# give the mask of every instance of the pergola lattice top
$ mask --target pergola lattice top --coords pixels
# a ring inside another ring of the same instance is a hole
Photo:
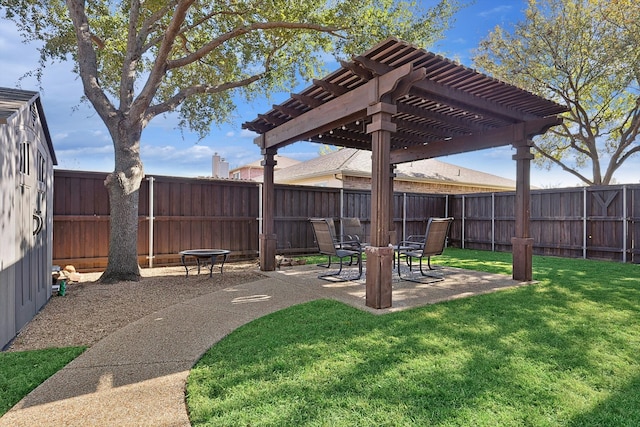
[[[292,94],[290,98],[254,120],[243,124],[244,128],[263,134],[361,87],[373,79],[404,67],[409,70],[392,96],[397,109],[392,119],[397,127],[391,138],[392,159],[395,163],[421,158],[433,157],[509,144],[511,126],[521,123],[532,122],[544,130],[553,124],[558,124],[556,115],[566,111],[565,107],[493,78],[397,39],[390,38],[349,62],[341,62],[341,68],[320,80],[314,80],[312,85],[298,94]],[[294,138],[276,140],[267,146],[278,148],[303,139],[319,143],[363,149],[371,149],[370,138],[366,131],[367,109],[345,111],[344,120],[318,124],[318,128],[306,129]],[[413,149],[421,154],[392,156],[394,151]],[[455,140],[460,140],[465,149],[459,147]],[[531,133],[536,134],[539,130],[531,128]],[[468,140],[473,134],[475,142]]]

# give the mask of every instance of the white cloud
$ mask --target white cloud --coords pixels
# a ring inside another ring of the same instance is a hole
[[[253,139],[260,135],[252,131],[246,129],[242,129],[239,134],[240,138],[248,138]]]
[[[113,154],[113,147],[110,143],[110,145],[105,145],[94,147],[80,147],[69,149],[56,149],[56,157],[59,158],[78,156],[98,155],[107,154]]]
[[[485,18],[495,15],[505,14],[510,13],[513,7],[512,5],[501,5],[491,9],[485,10],[478,13],[478,16]]]

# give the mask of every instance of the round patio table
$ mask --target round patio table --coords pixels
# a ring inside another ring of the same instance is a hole
[[[217,257],[222,256],[223,257],[220,265],[220,272],[223,273],[223,266],[230,252],[229,250],[219,249],[194,249],[190,250],[185,250],[180,252],[182,263],[185,268],[187,278],[189,274],[189,269],[186,263],[186,257],[194,257],[196,261],[198,274],[200,274],[201,265],[206,265],[207,261],[209,263],[210,277],[212,277],[212,273]]]

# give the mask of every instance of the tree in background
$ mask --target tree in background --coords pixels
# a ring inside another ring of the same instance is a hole
[[[318,153],[320,156],[330,154],[342,149],[342,147],[338,147],[331,145],[324,144],[320,145],[318,149]]]
[[[104,122],[112,138],[115,152],[115,167],[105,180],[110,202],[110,236],[108,264],[101,281],[140,280],[137,251],[139,187],[144,175],[140,152],[140,137],[150,120],[165,113],[176,112],[180,119],[180,126],[205,136],[213,124],[229,120],[234,109],[233,96],[242,95],[248,100],[277,91],[290,90],[298,77],[305,79],[315,76],[323,65],[323,54],[328,53],[344,58],[360,52],[386,37],[395,36],[424,47],[439,39],[456,9],[455,0],[436,0],[431,9],[419,9],[413,1],[373,0],[232,0],[219,1],[172,0],[66,0],[0,0],[6,17],[16,23],[25,41],[42,41],[39,75],[49,61],[73,59],[76,65],[74,71],[80,76],[86,97]]]
[[[534,142],[537,164],[548,169],[555,165],[572,174],[588,185],[610,184],[616,170],[629,158],[640,151],[637,139],[640,126],[639,60],[640,56],[640,14],[635,0],[529,0],[524,21],[516,24],[511,32],[498,26],[479,46],[474,61],[478,68],[496,77],[567,106],[570,110],[565,116],[564,124],[553,128]],[[592,176],[587,176],[579,171],[590,166]]]

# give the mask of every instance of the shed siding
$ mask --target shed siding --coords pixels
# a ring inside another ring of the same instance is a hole
[[[15,198],[16,192],[15,188],[16,164],[17,155],[12,130],[9,126],[3,124],[0,128],[0,142],[2,149],[0,149],[0,201],[0,242],[14,242],[16,238]],[[0,347],[12,339],[15,333],[15,271],[17,258],[16,253],[16,246],[12,244],[2,244],[0,248]]]
[[[0,348],[6,346],[26,323],[41,309],[51,296],[51,287],[53,211],[53,167],[55,156],[50,150],[51,143],[43,126],[44,118],[40,117],[41,109],[36,96],[27,101],[18,97],[17,105],[22,105],[0,125],[0,187],[2,204],[0,208],[0,238],[4,243],[0,248]],[[34,93],[16,91],[17,95],[28,96]],[[42,227],[38,226],[40,222],[38,218],[42,218]]]

